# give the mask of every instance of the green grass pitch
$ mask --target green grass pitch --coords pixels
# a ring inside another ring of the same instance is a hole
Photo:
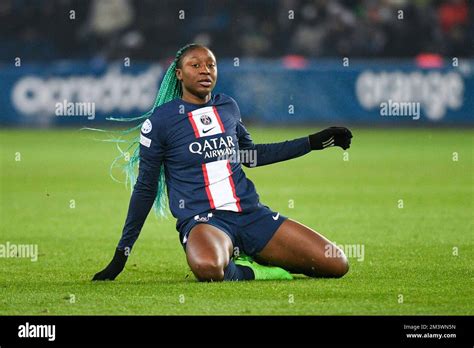
[[[4,129],[0,131],[1,158],[0,244],[38,244],[39,257],[35,263],[26,258],[0,257],[0,315],[114,315],[125,314],[170,315],[387,315],[433,314],[438,315],[473,315],[473,172],[474,131],[458,129],[353,129],[354,137],[347,161],[339,147],[313,152],[299,159],[245,171],[256,186],[262,201],[273,209],[313,228],[340,245],[364,247],[364,257],[350,257],[350,272],[342,279],[312,279],[299,275],[292,281],[221,283],[198,283],[187,266],[184,253],[179,243],[174,218],[163,222],[150,214],[124,271],[114,282],[92,283],[90,278],[109,262],[121,233],[128,206],[129,191],[109,178],[108,167],[116,152],[114,145],[90,140],[95,135],[70,129],[58,130],[16,130]],[[274,142],[301,136],[314,129],[271,129],[250,127],[255,142]]]

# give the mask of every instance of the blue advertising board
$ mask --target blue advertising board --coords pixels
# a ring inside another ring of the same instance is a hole
[[[219,77],[215,92],[223,92],[233,97],[239,104],[244,121],[266,124],[296,124],[313,123],[387,125],[437,124],[444,125],[474,125],[474,61],[463,61],[457,66],[448,65],[442,68],[421,69],[411,62],[397,61],[356,61],[346,65],[340,60],[309,61],[305,66],[296,68],[287,67],[279,60],[240,60],[237,65],[235,60],[228,59],[219,61]],[[0,67],[0,101],[2,105],[0,120],[1,125],[49,126],[62,125],[92,125],[104,122],[106,117],[133,117],[146,112],[152,105],[161,79],[166,67],[159,64],[141,63],[127,67],[117,63],[95,65],[85,61],[57,61],[52,63],[30,64],[19,67]]]

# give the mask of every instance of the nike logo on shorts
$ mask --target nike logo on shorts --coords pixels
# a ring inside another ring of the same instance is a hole
[[[274,216],[272,215],[273,220],[276,220],[274,221],[278,220],[280,214],[278,213]]]

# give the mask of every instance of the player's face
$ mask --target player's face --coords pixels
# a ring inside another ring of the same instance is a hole
[[[215,86],[217,79],[217,71],[216,60],[212,52],[208,49],[199,47],[192,50],[183,57],[181,63],[181,68],[176,68],[176,73],[178,80],[182,81],[183,92],[188,92],[202,99],[209,95]]]

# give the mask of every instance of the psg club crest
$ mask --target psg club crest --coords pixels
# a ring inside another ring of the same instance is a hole
[[[201,114],[200,120],[203,125],[208,125],[212,123],[212,119],[207,114],[203,114],[202,116]]]

